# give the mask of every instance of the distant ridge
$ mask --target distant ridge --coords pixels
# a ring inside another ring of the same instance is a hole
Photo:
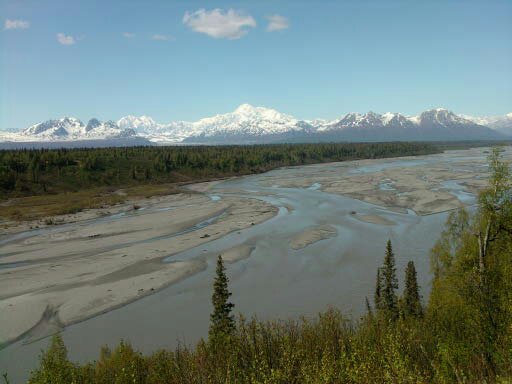
[[[494,118],[479,118],[458,115],[446,109],[440,108],[428,110],[417,116],[408,116],[398,113],[389,113],[379,114],[371,111],[364,114],[356,113],[348,113],[336,120],[300,120],[272,109],[243,104],[232,112],[202,119],[195,122],[176,121],[166,124],[157,123],[149,116],[126,116],[116,122],[110,121],[102,122],[94,118],[86,124],[75,118],[69,117],[39,123],[18,132],[3,132],[0,136],[0,141],[21,142],[61,142],[88,141],[100,145],[99,141],[138,138],[155,143],[243,144],[248,143],[338,141],[430,141],[453,140],[499,140],[509,138],[508,133],[512,134],[512,114]]]

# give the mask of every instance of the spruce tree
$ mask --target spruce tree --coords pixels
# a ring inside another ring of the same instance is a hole
[[[226,275],[222,257],[219,255],[217,260],[216,275],[214,283],[214,291],[212,297],[213,311],[210,316],[210,324],[209,335],[211,340],[216,339],[219,337],[229,335],[234,331],[235,327],[234,317],[231,312],[234,306],[235,305],[227,301],[231,295],[228,289],[228,284],[229,280]]]
[[[398,315],[398,310],[396,290],[398,289],[398,283],[396,275],[395,260],[391,242],[389,239],[386,248],[386,253],[382,270],[382,274],[383,282],[381,294],[382,302],[382,307],[392,318],[396,318]]]
[[[382,308],[382,283],[381,268],[378,268],[377,271],[376,282],[376,286],[374,296],[374,306],[377,311]]]
[[[417,273],[413,261],[409,261],[406,268],[405,273],[405,287],[403,297],[403,311],[405,316],[420,317],[423,311],[419,291],[419,287],[417,281]]]

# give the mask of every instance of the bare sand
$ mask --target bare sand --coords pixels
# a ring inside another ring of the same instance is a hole
[[[201,194],[181,194],[141,200],[136,202],[141,208],[134,212],[128,204],[112,209],[86,211],[74,216],[69,224],[54,227],[55,231],[34,231],[34,236],[9,242],[1,247],[0,260],[0,345],[11,342],[23,336],[30,340],[39,338],[57,329],[123,305],[154,292],[204,269],[207,262],[198,260],[163,263],[162,259],[199,245],[233,232],[263,222],[278,213],[276,208],[260,200],[232,197],[228,197],[216,202]],[[230,251],[226,256],[228,262],[234,262],[250,255],[249,249],[242,248]],[[119,217],[90,220],[115,212]]]
[[[214,201],[204,194],[211,191],[220,181],[188,185],[191,193],[163,196],[128,202],[107,208],[87,210],[76,214],[53,217],[54,221],[62,224],[37,230],[29,237],[23,237],[0,246],[0,346],[25,336],[31,341],[73,323],[126,304],[203,270],[206,262],[200,259],[162,263],[163,259],[199,245],[208,248],[207,242],[272,218],[278,212],[275,207],[260,200],[232,196],[238,191],[227,189],[220,201]],[[463,204],[444,182],[453,180],[475,194],[486,185],[485,161],[481,156],[483,149],[473,149],[465,152],[471,160],[449,158],[449,154],[391,159],[352,161],[291,168],[257,176],[263,185],[314,189],[355,198],[399,212],[411,209],[421,216],[457,208]],[[337,234],[335,227],[320,224],[292,237],[289,246],[297,251]],[[247,243],[224,251],[223,256],[229,264],[251,256],[253,248]],[[45,227],[43,221],[19,223],[8,228],[2,233],[14,235],[36,226]],[[355,219],[379,225],[393,225],[390,220],[377,215],[362,215],[355,213]],[[390,167],[381,167],[397,160],[400,164]],[[265,191],[253,195],[270,195],[274,193]],[[510,160],[512,151],[506,151],[506,158]],[[239,190],[242,195],[251,195],[248,191]],[[141,208],[134,211],[134,204]]]
[[[290,247],[295,250],[299,250],[304,248],[319,241],[333,237],[337,235],[337,230],[333,226],[327,225],[322,225],[320,226],[312,227],[300,233],[293,237],[290,241]]]
[[[396,223],[390,220],[378,215],[365,215],[355,214],[354,217],[359,220],[361,221],[379,225],[395,225]]]
[[[476,195],[487,185],[486,157],[482,155],[486,148],[475,148],[465,151],[467,158],[455,159],[449,152],[437,155],[353,161],[312,165],[287,169],[286,172],[268,174],[263,183],[269,187],[276,185],[288,188],[309,188],[313,186],[320,191],[347,196],[399,212],[405,212],[409,209],[420,215],[428,215],[460,208],[463,204],[451,190],[443,185],[444,182],[452,180],[465,187],[467,191]],[[512,151],[508,148],[503,154],[505,160],[512,161]],[[388,163],[389,167],[381,166]]]
[[[186,185],[185,188],[192,191],[203,193],[207,192],[220,183],[221,183],[225,180],[215,180],[213,181],[212,181],[197,183]]]
[[[222,252],[221,255],[224,261],[228,263],[232,263],[248,258],[254,250],[254,246],[245,244],[241,244],[243,245],[236,246]]]

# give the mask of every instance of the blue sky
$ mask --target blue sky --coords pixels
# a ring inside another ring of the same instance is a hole
[[[21,128],[48,118],[71,116],[86,120],[92,117],[116,120],[128,114],[152,116],[156,121],[190,120],[231,111],[242,103],[271,107],[300,118],[335,118],[347,112],[388,111],[415,114],[431,107],[442,106],[463,114],[494,115],[512,112],[512,1],[307,1],[301,0],[279,1],[171,1],[126,0],[120,1],[77,1],[0,0],[0,128]]]

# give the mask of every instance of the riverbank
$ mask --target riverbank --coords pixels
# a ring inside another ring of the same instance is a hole
[[[254,177],[262,187],[237,188],[244,178],[227,181],[219,180],[188,185],[185,193],[134,199],[111,206],[51,217],[51,221],[22,222],[11,226],[3,233],[0,264],[0,319],[5,326],[0,329],[0,343],[6,344],[22,337],[29,341],[39,338],[64,327],[129,303],[204,270],[207,266],[204,258],[173,260],[169,257],[223,237],[230,233],[262,222],[274,216],[279,209],[267,199],[277,198],[282,188],[296,188],[345,196],[386,208],[390,212],[429,215],[457,208],[474,201],[474,195],[487,182],[484,173],[486,160],[482,148],[464,151],[461,159],[449,152],[440,155],[343,162],[284,168]],[[292,234],[286,240],[292,250],[302,250],[321,241],[340,236],[332,221],[312,225]],[[399,223],[395,217],[378,210],[366,212],[351,210],[347,218],[377,226],[394,228]],[[255,244],[238,244],[219,251],[230,263],[248,258],[255,249]],[[296,202],[284,201],[281,205],[293,216]]]
[[[428,215],[452,210],[475,202],[475,197],[487,184],[487,161],[484,148],[474,148],[462,151],[448,151],[440,155],[414,156],[403,158],[391,158],[379,160],[362,160],[346,162],[310,165],[302,167],[288,168],[286,173],[269,172],[263,179],[264,185],[268,187],[291,188],[307,188],[350,197],[398,212],[407,213],[409,209],[420,215]],[[356,217],[362,220],[384,224],[383,220],[375,217]],[[505,147],[509,149],[503,154],[507,160],[512,159],[510,147]],[[464,153],[464,157],[454,162],[454,153]]]
[[[31,238],[22,232],[13,242],[0,245],[0,263],[7,257],[22,263],[40,260],[41,266],[26,264],[0,269],[0,277],[23,272],[23,278],[10,280],[19,290],[18,295],[29,301],[35,294],[43,301],[59,293],[51,280],[71,262],[76,267],[85,264],[81,272],[62,277],[61,290],[73,290],[82,301],[80,289],[97,294],[93,289],[83,285],[92,269],[95,262],[107,267],[130,256],[130,263],[115,271],[101,271],[98,279],[90,282],[106,290],[98,293],[104,299],[110,293],[120,298],[120,292],[107,292],[110,284],[118,284],[119,290],[127,290],[134,299],[127,305],[111,308],[107,302],[105,311],[65,328],[62,334],[71,352],[70,359],[82,362],[97,358],[97,352],[102,345],[116,346],[120,339],[128,340],[145,353],[195,342],[207,335],[209,314],[211,310],[211,284],[215,271],[215,260],[220,253],[224,256],[234,294],[232,298],[236,311],[262,319],[293,318],[315,314],[333,305],[356,317],[365,311],[363,296],[371,297],[374,289],[375,271],[381,263],[386,241],[391,238],[396,254],[397,270],[400,275],[409,260],[414,260],[424,298],[428,297],[430,288],[429,259],[425,250],[431,249],[443,228],[448,213],[417,214],[408,206],[377,205],[350,197],[350,182],[345,182],[343,192],[325,192],[329,185],[351,177],[374,174],[373,195],[385,202],[385,196],[399,193],[392,180],[386,180],[382,173],[392,170],[397,174],[409,173],[420,179],[430,169],[436,169],[439,178],[436,184],[418,183],[422,186],[429,185],[454,198],[454,207],[471,205],[476,198],[470,186],[472,174],[477,184],[486,178],[487,169],[481,166],[486,160],[486,149],[450,151],[441,155],[359,161],[282,168],[265,173],[229,179],[225,181],[190,185],[184,195],[161,196],[163,204],[158,204],[159,198],[141,199],[139,210],[127,205],[126,211],[88,221],[52,226],[37,232],[42,238]],[[36,339],[63,327],[59,311],[77,311],[71,300],[66,305],[39,308],[43,321],[29,333],[0,351],[0,370],[12,372],[15,382],[26,380],[27,374],[36,364],[40,350],[47,347],[48,339]],[[223,204],[231,204],[231,199],[238,200],[242,216],[230,217],[232,232],[216,234],[215,225],[228,218],[222,211]],[[38,270],[41,285],[31,286],[32,292],[23,292],[22,285],[31,280],[30,267]],[[66,241],[74,245],[65,259],[52,259],[53,255]],[[192,226],[183,229],[172,227],[175,210]],[[167,274],[168,286],[151,291],[158,273]],[[271,218],[262,222],[250,217],[259,206],[274,211],[260,214]],[[153,268],[167,268],[166,260],[183,276],[171,275],[171,269],[158,272]],[[455,173],[468,176],[463,184],[449,178]],[[300,235],[302,248],[294,249],[289,241]],[[131,279],[138,274],[136,284],[143,283],[140,287],[126,285],[122,280]],[[9,323],[23,322],[24,312],[20,311]],[[184,249],[166,259],[166,249]],[[119,249],[100,249],[109,245],[109,238]],[[510,160],[512,151],[508,147],[504,155]],[[243,230],[236,219],[244,216]],[[135,254],[123,257],[129,247]],[[167,214],[166,219],[157,218],[159,214]],[[144,260],[147,255],[156,262]],[[93,302],[98,309],[102,302]],[[330,226],[327,232],[318,230]],[[369,186],[359,182],[361,188]],[[98,248],[91,247],[97,241]],[[108,263],[100,261],[104,256]]]
[[[97,209],[62,218],[63,225],[28,232],[26,237],[2,245],[0,264],[0,346],[22,337],[29,341],[42,337],[64,327],[126,304],[156,291],[204,269],[206,262],[198,260],[163,263],[164,258],[219,238],[229,233],[263,222],[276,214],[277,210],[269,204],[258,200],[230,197],[217,201],[201,194],[179,194],[132,201],[113,208]]]
[[[439,153],[440,149],[431,143],[418,143],[395,142],[391,143],[329,143],[221,146],[134,147],[124,148],[77,148],[64,151],[48,150],[0,151],[0,228],[10,226],[13,222],[42,219],[43,224],[51,216],[76,213],[86,209],[106,207],[134,199],[182,192],[182,187],[189,184],[261,173],[286,166],[293,166],[368,158],[379,158]],[[41,222],[33,225],[41,227]]]

